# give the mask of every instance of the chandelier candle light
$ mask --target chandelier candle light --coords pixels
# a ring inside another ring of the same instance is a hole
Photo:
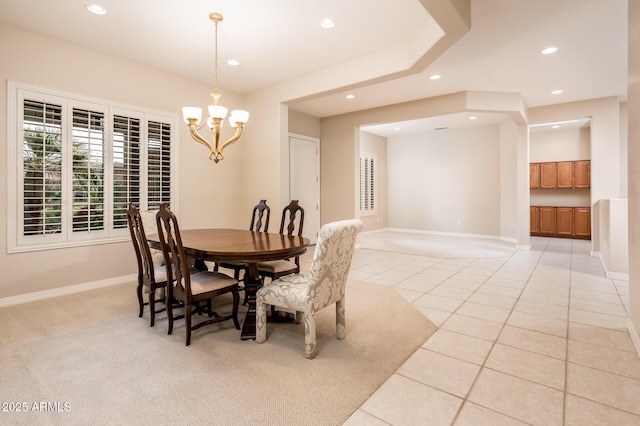
[[[223,16],[218,13],[210,13],[208,18],[215,23],[215,81],[214,92],[211,94],[212,98],[212,104],[208,106],[209,117],[205,123],[200,124],[202,116],[202,109],[195,107],[183,107],[183,117],[186,124],[188,124],[192,138],[198,142],[208,147],[210,151],[209,159],[217,163],[224,158],[222,153],[225,147],[235,142],[240,138],[244,126],[248,120],[249,116],[249,112],[242,110],[232,110],[229,119],[230,124],[235,130],[234,135],[220,146],[219,145],[220,134],[228,109],[220,104],[220,100],[221,96],[218,92],[218,23],[223,20]],[[214,141],[213,145],[207,140],[201,136],[198,132],[205,124],[211,129],[212,137]]]

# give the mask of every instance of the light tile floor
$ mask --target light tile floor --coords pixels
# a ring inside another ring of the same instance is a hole
[[[407,254],[397,252],[400,242],[386,236],[372,249],[359,248],[355,251],[350,277],[364,281],[391,286],[438,327],[434,335],[391,376],[344,424],[356,425],[640,425],[640,362],[627,330],[628,282],[607,279],[597,258],[590,256],[590,241],[533,237],[531,250],[489,250],[465,246],[465,250],[455,250],[455,243],[433,256],[414,250]],[[308,265],[311,254],[304,256]]]

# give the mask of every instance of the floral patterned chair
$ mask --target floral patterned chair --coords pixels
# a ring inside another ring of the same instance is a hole
[[[309,275],[295,274],[282,277],[263,286],[257,293],[256,310],[256,341],[261,344],[266,340],[267,310],[270,305],[296,310],[297,323],[302,313],[304,318],[305,334],[305,356],[311,360],[316,354],[316,334],[315,313],[332,304],[336,304],[336,338],[344,339],[345,321],[345,288],[357,235],[363,228],[362,221],[351,219],[326,224],[320,229]]]

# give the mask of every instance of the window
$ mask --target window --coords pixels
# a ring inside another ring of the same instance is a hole
[[[122,240],[128,238],[126,213],[127,203],[133,202],[142,209],[157,209],[159,203],[172,203],[175,191],[175,150],[174,131],[175,115],[162,116],[142,110],[120,108],[109,104],[35,90],[10,83],[10,118],[9,167],[17,173],[9,175],[9,196],[8,241],[9,251],[25,251]]]
[[[376,176],[377,158],[375,154],[360,153],[360,215],[371,215],[377,213]]]

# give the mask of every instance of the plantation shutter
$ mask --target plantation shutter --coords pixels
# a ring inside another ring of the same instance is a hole
[[[148,121],[147,129],[148,145],[147,159],[148,165],[147,199],[149,210],[157,210],[159,203],[170,203],[171,197],[171,175],[170,171],[171,161],[171,124],[155,121]]]
[[[366,214],[371,214],[376,212],[376,205],[377,201],[376,190],[376,156],[372,154],[361,154],[360,161],[360,212]]]
[[[61,234],[62,228],[62,105],[25,99],[23,103],[22,148],[23,155],[22,164],[23,236],[30,236],[52,234]]]
[[[105,196],[104,191],[105,165],[105,116],[103,112],[92,111],[87,109],[73,108],[72,118],[73,158],[72,163],[73,185],[73,232],[84,232],[104,229]]]
[[[113,152],[112,156],[113,170],[113,225],[115,229],[127,228],[127,202],[132,202],[140,208],[141,168],[141,122],[140,118],[134,118],[121,115],[113,115]]]

